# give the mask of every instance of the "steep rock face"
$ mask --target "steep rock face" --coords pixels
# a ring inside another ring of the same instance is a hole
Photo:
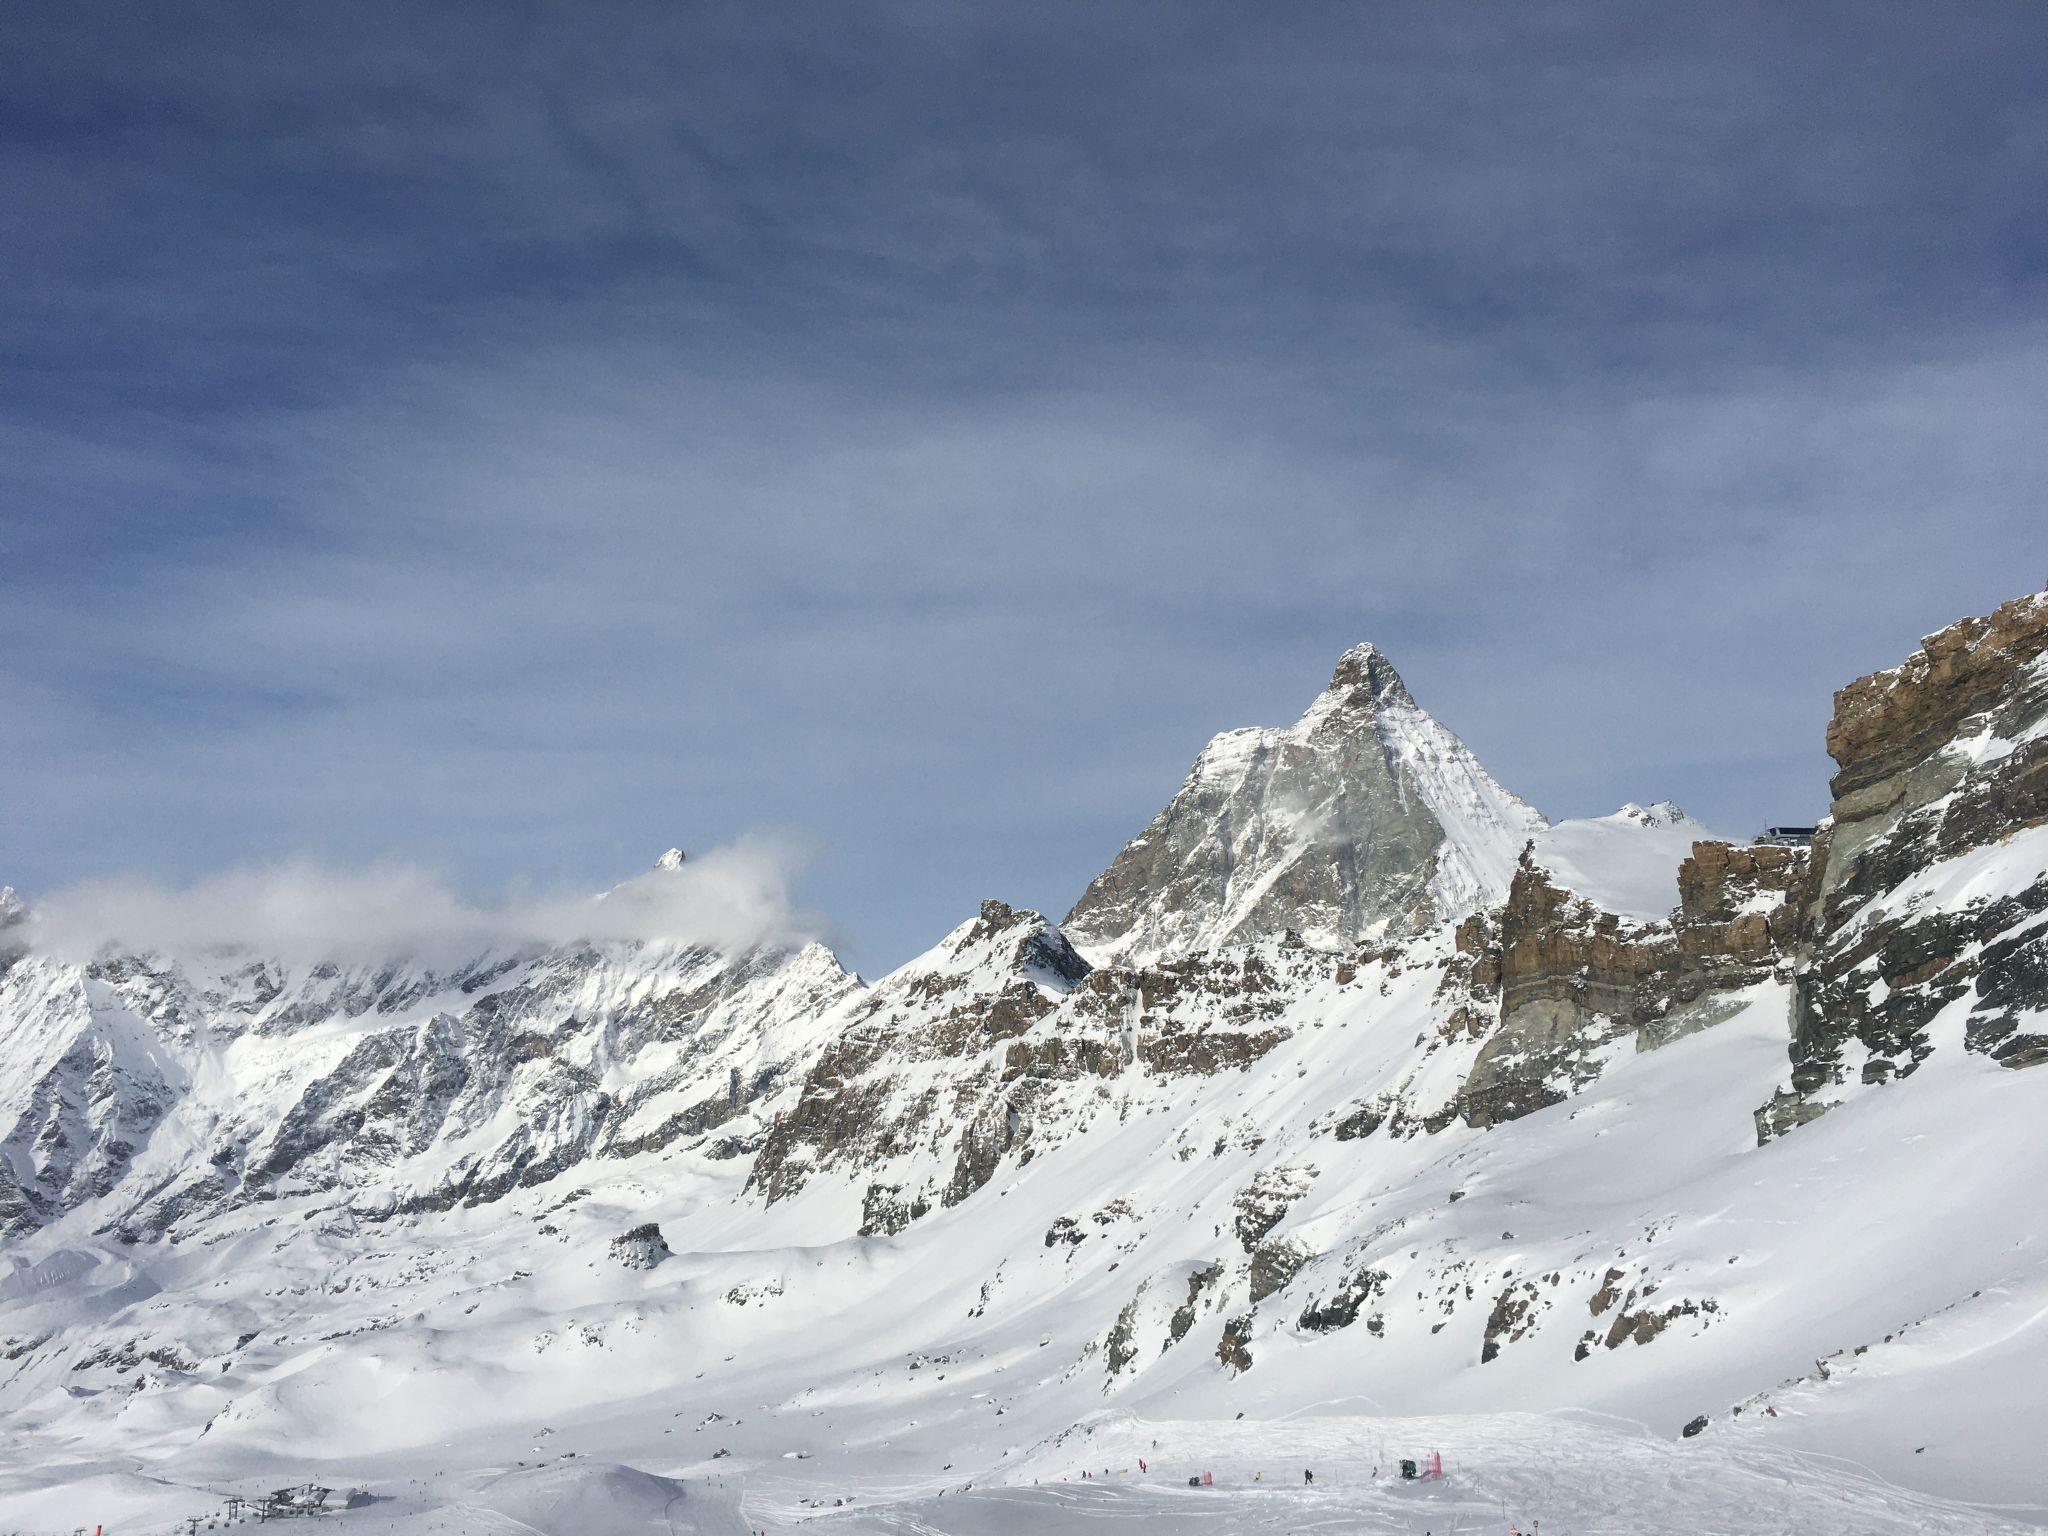
[[[1393,667],[1375,647],[1361,644],[1340,660],[1329,687],[1292,728],[1229,731],[1208,743],[1173,800],[1088,888],[1062,925],[1071,939],[1097,961],[1145,962],[1167,953],[1194,953],[1289,930],[1326,949],[1453,919],[1502,899],[1520,846],[1543,825],[1541,816],[1494,781],[1459,740],[1415,704]]]
[[[1635,922],[1564,889],[1530,852],[1522,859],[1497,924],[1499,1021],[1480,1053],[1460,1100],[1464,1118],[1475,1127],[1511,1120],[1567,1098],[1590,1083],[1616,1049],[1652,1049],[1729,1017],[1739,1006],[1729,995],[1789,967],[1799,931],[1806,857],[1803,849],[1700,841],[1677,873],[1678,906],[1666,922]],[[1461,945],[1478,949],[1488,939],[1488,926],[1472,921],[1461,930]]]
[[[1837,764],[1831,816],[1815,845],[1806,934],[1808,956],[1796,990],[1790,1083],[1757,1113],[1764,1140],[1818,1115],[1849,1091],[1911,1074],[1934,1050],[1951,1020],[1964,1047],[2016,1068],[2048,1059],[2048,594],[2035,594],[1932,634],[1902,666],[1857,680],[1837,693],[1827,745]]]

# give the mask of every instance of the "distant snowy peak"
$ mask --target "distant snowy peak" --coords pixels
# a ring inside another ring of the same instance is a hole
[[[878,983],[877,994],[886,997],[896,990],[910,990],[925,998],[955,990],[976,993],[999,990],[1020,979],[1053,995],[1062,994],[1086,976],[1090,968],[1061,931],[1037,912],[988,899],[976,917],[959,925],[933,948]]]
[[[16,894],[12,887],[0,887],[0,968],[5,966],[25,951],[26,947],[23,936],[26,932],[29,915],[27,906]]]
[[[686,855],[681,848],[671,847],[658,858],[652,867],[656,871],[671,871],[680,870],[686,862]]]
[[[1632,802],[1624,804],[1610,819],[1630,821],[1647,827],[1670,826],[1685,823],[1698,826],[1675,802],[1663,800],[1646,807]]]
[[[1668,800],[1645,807],[1630,802],[1608,816],[1561,821],[1535,836],[1530,862],[1549,873],[1557,884],[1618,915],[1640,921],[1656,921],[1669,917],[1679,901],[1678,872],[1697,841],[1720,841],[1715,833]]]
[[[1312,944],[1331,947],[1460,916],[1503,899],[1521,849],[1547,825],[1539,813],[1494,781],[1458,738],[1417,705],[1383,651],[1364,643],[1343,654],[1327,687],[1292,727],[1234,729],[1210,740],[1172,801],[1090,886],[1062,925],[1070,938],[1094,959],[1146,961],[1170,952],[1207,950],[1291,929]]]

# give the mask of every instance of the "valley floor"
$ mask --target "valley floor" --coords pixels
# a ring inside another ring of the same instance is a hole
[[[1624,1424],[1564,1413],[1393,1418],[1309,1414],[1278,1421],[1150,1422],[1113,1414],[1046,1445],[984,1482],[958,1468],[943,1484],[876,1477],[850,1455],[789,1464],[786,1471],[723,1475],[698,1467],[676,1478],[570,1453],[523,1466],[437,1470],[424,1458],[370,1483],[373,1503],[322,1519],[345,1536],[544,1533],[548,1536],[730,1536],[753,1531],[969,1536],[1111,1531],[1403,1533],[1553,1532],[1557,1536],[1805,1536],[1809,1533],[2019,1532],[2048,1517],[2042,1509],[1991,1510],[1908,1491],[1840,1460],[1734,1440],[1671,1443]],[[119,1511],[108,1536],[167,1536],[195,1516],[213,1530],[229,1483],[246,1493],[286,1476],[276,1461],[210,1488],[109,1471],[38,1493],[29,1469],[0,1472],[0,1531],[73,1530],[76,1510]],[[1402,1481],[1397,1461],[1441,1451],[1446,1474],[1442,1481]],[[1188,1487],[1203,1472],[1214,1485]]]

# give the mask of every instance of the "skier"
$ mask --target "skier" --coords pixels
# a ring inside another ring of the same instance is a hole
[[[1314,1482],[1314,1474],[1312,1470],[1304,1469],[1304,1485],[1312,1485]]]

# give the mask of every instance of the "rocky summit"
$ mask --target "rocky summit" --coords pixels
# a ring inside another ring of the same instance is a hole
[[[975,1499],[1100,1472],[1166,1481],[1315,1462],[1323,1488],[1434,1448],[1478,1488],[1522,1465],[1754,1489],[1755,1529],[1972,1530],[2048,1508],[2036,1428],[2048,1402],[2048,1261],[2038,1192],[2047,1181],[2048,890],[2048,594],[1957,623],[1835,698],[1831,813],[1812,837],[1721,838],[1667,802],[1554,825],[1494,781],[1370,645],[1353,649],[1296,724],[1216,736],[1168,803],[1058,921],[993,899],[891,975],[856,977],[823,946],[594,939],[441,958],[45,948],[33,903],[0,892],[0,1529],[54,1529],[105,1503],[166,1529],[239,1488],[452,1487],[470,1502],[515,1473],[720,1528],[975,1529]],[[638,883],[691,880],[698,864],[671,850]]]
[[[1500,901],[1522,845],[1545,825],[1542,816],[1497,784],[1456,737],[1416,704],[1390,662],[1376,647],[1364,643],[1341,657],[1328,687],[1291,728],[1229,731],[1211,740],[1168,805],[1086,890],[1062,924],[1071,939],[1093,957],[1147,961],[1170,953],[1196,954],[1290,931],[1318,947],[1335,948],[1384,935],[1414,933]]]

